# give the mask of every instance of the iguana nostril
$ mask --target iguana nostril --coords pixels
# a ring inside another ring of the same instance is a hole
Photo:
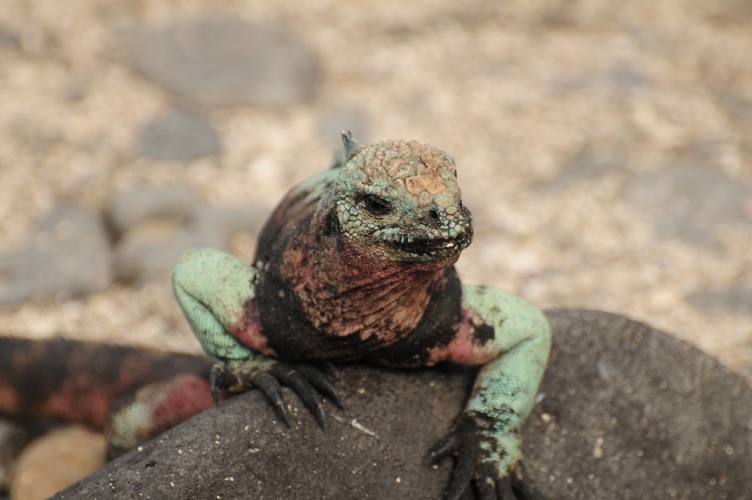
[[[438,221],[440,216],[439,215],[438,211],[434,209],[430,209],[427,214],[431,217],[430,218],[436,221]]]

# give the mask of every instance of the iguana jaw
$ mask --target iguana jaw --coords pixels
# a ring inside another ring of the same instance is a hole
[[[472,218],[468,209],[463,208],[464,224],[456,226],[460,229],[453,234],[445,231],[433,230],[429,231],[421,230],[397,233],[392,235],[386,234],[383,240],[401,261],[421,262],[444,261],[452,258],[452,263],[457,260],[461,251],[468,247],[472,241],[473,234]]]

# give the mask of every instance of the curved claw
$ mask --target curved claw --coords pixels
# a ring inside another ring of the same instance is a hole
[[[288,410],[283,397],[281,387],[275,378],[271,375],[265,372],[257,372],[250,377],[250,380],[253,385],[261,390],[272,404],[275,412],[287,427],[291,427],[291,422]]]
[[[523,500],[545,500],[545,498],[529,481],[525,480],[524,468],[521,462],[518,462],[514,468],[510,479],[511,487],[518,497]]]
[[[424,465],[430,465],[454,454],[459,451],[461,444],[461,440],[456,433],[452,432],[430,450],[429,454],[424,461]]]
[[[333,384],[326,374],[316,366],[304,364],[289,364],[263,357],[259,359],[252,359],[232,370],[218,365],[212,368],[210,375],[210,382],[213,397],[218,400],[220,391],[226,388],[233,392],[239,392],[253,386],[260,389],[271,403],[279,418],[290,428],[291,424],[289,412],[284,400],[281,385],[286,385],[295,392],[307,409],[313,413],[319,425],[326,431],[327,421],[323,406],[322,395],[330,399],[340,408],[344,410],[344,404],[337,394]]]
[[[476,485],[478,492],[478,496],[479,500],[497,500],[496,489],[495,491],[494,481],[487,477],[482,479],[476,479]]]
[[[297,365],[296,368],[299,373],[304,376],[309,383],[318,391],[331,400],[341,410],[345,411],[345,406],[343,401],[337,394],[333,384],[327,375],[317,368],[311,365]]]
[[[497,496],[498,500],[515,500],[515,496],[511,484],[509,476],[502,478],[496,482],[496,486]]]
[[[305,377],[293,368],[278,365],[272,370],[272,374],[296,393],[307,408],[313,413],[322,429],[326,430],[327,426],[326,417],[323,408],[323,401],[314,388]]]
[[[224,366],[215,364],[210,371],[209,380],[211,394],[216,407],[218,406],[222,390],[231,387],[239,382],[236,376]]]
[[[339,380],[339,371],[334,363],[327,361],[322,361],[324,362],[319,362],[311,366],[313,366],[328,377],[333,380]]]
[[[456,456],[456,462],[449,487],[446,494],[446,500],[458,500],[463,497],[471,481],[475,483],[480,500],[545,500],[544,496],[524,478],[524,468],[519,461],[502,477],[497,469],[498,465],[487,461],[487,453],[482,446],[484,438],[477,425],[471,418],[465,417],[459,420],[451,432],[431,449],[429,456],[425,460],[426,466],[449,456]]]
[[[473,477],[475,468],[475,456],[471,453],[466,452],[470,450],[462,450],[458,456],[454,471],[453,472],[451,482],[446,496],[447,500],[459,500],[462,496],[467,488]]]

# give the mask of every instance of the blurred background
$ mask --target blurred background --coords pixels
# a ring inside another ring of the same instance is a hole
[[[65,336],[191,352],[200,352],[172,297],[168,273],[183,248],[200,245],[225,248],[250,262],[259,225],[287,188],[327,166],[344,128],[364,143],[401,137],[431,143],[455,156],[465,203],[475,215],[476,239],[457,264],[464,281],[509,289],[545,308],[573,307],[606,310],[647,322],[697,346],[747,378],[752,378],[752,3],[747,0],[680,0],[615,2],[603,0],[330,1],[136,0],[2,0],[0,7],[0,335],[35,337]]]

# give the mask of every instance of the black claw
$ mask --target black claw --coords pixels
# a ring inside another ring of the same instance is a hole
[[[424,461],[424,465],[430,465],[439,461],[446,457],[455,454],[460,448],[461,442],[456,433],[452,433],[447,436],[430,450],[429,454]]]
[[[465,452],[458,455],[457,463],[453,472],[451,482],[446,496],[447,500],[459,500],[468,486],[473,476],[475,467],[475,458],[474,454]]]
[[[515,500],[515,498],[509,477],[508,476],[498,480],[496,483],[497,493],[497,500]]]
[[[339,375],[340,375],[339,371],[334,363],[327,361],[315,364],[317,368],[333,380],[339,380]]]
[[[309,365],[300,365],[296,367],[297,371],[303,375],[306,379],[314,388],[332,401],[341,410],[345,411],[345,406],[343,401],[337,394],[333,384],[326,374],[325,374],[316,367]]]
[[[261,390],[272,404],[275,412],[281,420],[285,423],[287,427],[291,427],[291,422],[288,410],[283,397],[281,387],[274,377],[264,372],[257,372],[251,376],[250,381],[253,385]]]
[[[209,381],[211,394],[215,404],[217,407],[219,404],[219,400],[222,390],[236,384],[238,380],[233,373],[222,365],[214,364],[209,375]]]
[[[496,500],[496,493],[493,480],[487,477],[476,478],[475,482],[478,492],[478,496],[479,500]]]
[[[281,381],[295,392],[309,411],[313,413],[322,429],[327,430],[327,423],[325,414],[323,408],[323,401],[319,395],[305,377],[292,368],[286,367],[281,367],[272,372]]]
[[[525,480],[525,476],[523,464],[518,461],[513,470],[510,479],[511,488],[520,500],[546,500],[545,498],[529,481]]]
[[[545,496],[527,481],[517,483],[513,483],[512,488],[516,495],[519,500],[546,500]]]

